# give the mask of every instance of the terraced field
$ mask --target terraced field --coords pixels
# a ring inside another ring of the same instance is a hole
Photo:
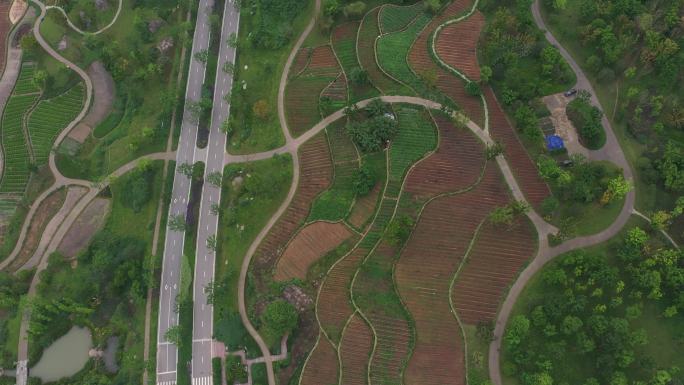
[[[36,107],[30,114],[28,118],[28,129],[35,158],[36,164],[41,165],[47,163],[48,157],[54,141],[58,134],[77,116],[81,109],[84,101],[84,88],[81,82],[63,94],[51,99],[41,100]]]
[[[360,25],[357,40],[357,53],[361,67],[367,71],[371,83],[384,94],[391,95],[410,95],[414,93],[411,90],[385,75],[377,64],[375,50],[376,39],[380,34],[378,23],[378,14],[381,7],[376,8],[367,13]]]
[[[405,28],[417,18],[415,17],[423,12],[423,3],[419,1],[414,4],[407,6],[400,6],[392,4],[388,4],[382,7],[379,13],[379,24],[381,33],[385,34],[399,31]]]
[[[329,44],[313,48],[307,61],[301,58],[304,53],[300,52],[296,58],[293,71],[296,75],[292,76],[286,87],[285,96],[286,116],[289,128],[294,136],[298,136],[315,125],[321,119],[320,102],[322,94],[331,100],[342,104],[347,100],[346,80],[340,78],[340,82],[336,82],[342,73],[341,69]],[[298,73],[297,71],[302,62],[306,62],[306,67]]]
[[[435,49],[438,56],[448,65],[464,74],[468,78],[475,81],[480,81],[480,73],[479,66],[477,62],[477,45],[481,31],[485,24],[485,18],[481,12],[475,11],[471,16],[464,20],[450,24],[442,29],[436,39]]]
[[[360,65],[356,50],[357,34],[360,23],[356,21],[351,21],[339,25],[332,30],[331,39],[332,45],[348,80],[349,94],[350,100],[355,102],[379,95],[377,90],[370,84],[357,84],[349,80],[350,75],[356,70],[360,70]]]
[[[466,12],[472,5],[471,0],[456,0],[450,4],[438,15],[432,19],[415,40],[408,56],[408,63],[412,70],[420,76],[435,78],[435,87],[465,111],[467,116],[481,127],[484,127],[484,109],[480,99],[469,95],[465,90],[465,83],[460,79],[437,64],[431,56],[429,44],[432,33],[442,24],[448,20]]]
[[[28,95],[12,95],[8,101],[3,114],[1,127],[2,133],[2,142],[4,154],[4,169],[0,183],[0,193],[12,193],[21,194],[24,192],[30,176],[30,169],[31,157],[23,128],[23,120],[26,113],[36,102],[40,94],[30,94]]]

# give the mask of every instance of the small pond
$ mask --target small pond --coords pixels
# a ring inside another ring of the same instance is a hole
[[[45,383],[59,380],[59,379],[72,376],[81,370],[89,360],[89,351],[92,346],[92,338],[90,332],[87,328],[73,327],[68,333],[57,340],[45,350],[39,362],[29,371],[29,375],[33,377],[38,377]]]

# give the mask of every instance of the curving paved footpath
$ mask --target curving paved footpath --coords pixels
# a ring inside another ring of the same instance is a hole
[[[548,262],[557,256],[573,250],[587,247],[607,241],[616,235],[626,224],[633,212],[635,200],[635,191],[631,190],[627,195],[622,209],[617,219],[606,229],[597,234],[589,236],[574,238],[555,247],[550,247],[546,239],[541,243],[536,257],[521,274],[511,288],[501,307],[496,321],[493,338],[489,351],[489,373],[491,381],[496,385],[502,385],[500,362],[501,345],[506,325],[517,299],[530,279]],[[532,13],[538,28],[544,31],[546,39],[553,45],[557,47],[563,57],[571,67],[577,78],[576,88],[588,90],[591,94],[591,102],[603,111],[590,82],[578,64],[567,51],[548,30],[541,16],[539,0],[535,0],[532,6]],[[608,160],[622,168],[624,176],[627,181],[633,181],[633,172],[627,161],[615,135],[610,122],[604,113],[602,122],[606,135],[606,143],[602,149],[594,151],[590,151],[589,158],[596,160]]]
[[[97,35],[105,31],[111,27],[117,20],[119,16],[122,9],[123,0],[119,0],[118,7],[114,17],[110,22],[110,23],[105,26],[98,31],[92,32],[83,31],[73,24],[67,14],[62,7],[58,6],[46,6],[46,9],[55,9],[61,12],[65,18],[67,23],[73,30],[82,35]]]

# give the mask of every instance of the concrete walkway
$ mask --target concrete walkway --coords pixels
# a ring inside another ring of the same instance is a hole
[[[615,236],[626,224],[633,212],[635,200],[635,193],[633,189],[627,195],[621,212],[616,220],[606,229],[597,234],[572,239],[554,247],[550,247],[546,241],[541,243],[536,257],[521,274],[511,288],[499,312],[495,325],[492,342],[489,351],[489,373],[491,381],[496,385],[502,385],[500,362],[501,345],[505,331],[505,327],[515,304],[520,294],[531,278],[541,270],[543,266],[557,256],[576,249],[584,248],[604,242]],[[541,16],[539,0],[535,0],[532,6],[532,12],[535,22],[540,29],[545,31],[545,36],[548,41],[559,49],[560,53],[570,66],[577,77],[576,88],[586,90],[591,93],[591,102],[603,111],[592,85],[580,67],[567,51],[548,30]],[[606,143],[602,149],[589,152],[589,158],[593,160],[606,160],[612,162],[622,169],[626,181],[633,181],[633,172],[627,161],[615,135],[611,124],[604,114],[602,122],[606,135]]]

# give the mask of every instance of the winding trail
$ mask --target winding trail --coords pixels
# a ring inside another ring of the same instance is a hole
[[[105,26],[98,31],[92,32],[83,31],[73,24],[67,14],[62,7],[58,6],[45,6],[46,10],[53,9],[60,11],[64,16],[67,23],[73,30],[82,35],[96,35],[100,34],[110,28],[117,20],[119,16],[122,9],[123,0],[118,0],[118,7],[114,17],[110,22],[110,23]]]
[[[498,314],[493,335],[493,339],[489,349],[489,373],[491,381],[496,385],[502,385],[501,368],[501,346],[506,325],[516,301],[531,278],[548,262],[560,255],[575,249],[584,248],[604,242],[615,236],[625,225],[634,211],[635,197],[635,191],[631,190],[627,195],[622,209],[616,220],[606,229],[596,234],[572,239],[565,242],[558,246],[550,247],[546,238],[540,244],[538,254],[528,267],[523,271],[511,288]],[[552,45],[556,46],[577,77],[576,88],[588,90],[591,94],[591,102],[603,111],[602,107],[590,82],[578,64],[567,51],[548,30],[541,15],[539,0],[535,0],[531,8],[534,19],[539,29],[543,30],[546,38]],[[612,162],[622,169],[625,179],[631,182],[633,178],[633,172],[623,153],[610,122],[604,112],[602,122],[606,135],[606,143],[602,149],[589,152],[589,158],[595,160],[606,160]]]

